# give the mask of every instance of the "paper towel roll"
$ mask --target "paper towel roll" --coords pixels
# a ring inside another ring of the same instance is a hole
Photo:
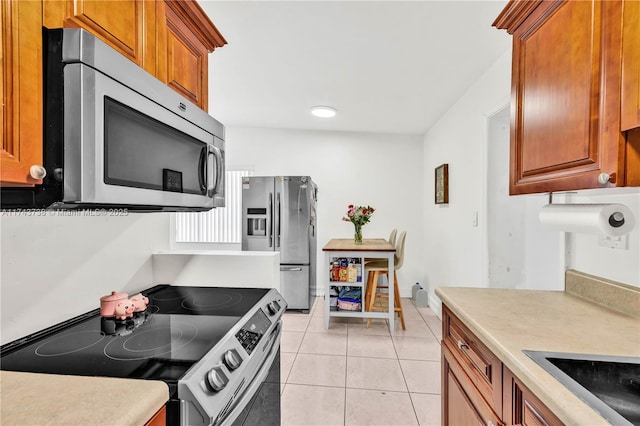
[[[632,211],[626,206],[622,204],[549,204],[541,208],[539,215],[540,224],[548,228],[566,232],[597,234],[612,236],[620,236],[628,233],[632,230],[635,223],[635,219]]]

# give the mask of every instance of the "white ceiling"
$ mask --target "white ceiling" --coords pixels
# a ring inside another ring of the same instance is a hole
[[[498,57],[510,48],[510,35],[490,26],[507,1],[232,1],[198,0],[229,44],[210,55],[209,90],[209,112],[227,126],[267,127],[410,134],[424,134]],[[309,113],[313,105],[331,105],[339,111],[334,119],[319,119]]]

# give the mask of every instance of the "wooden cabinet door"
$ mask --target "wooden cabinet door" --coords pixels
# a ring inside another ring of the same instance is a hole
[[[34,179],[28,174],[31,165],[43,165],[42,138],[43,119],[42,111],[42,3],[38,1],[3,1],[0,5],[0,17],[2,24],[0,31],[0,55],[2,62],[0,69],[0,86],[2,121],[0,132],[2,136],[1,171],[0,181],[2,185],[21,186],[38,184],[42,181]]]
[[[166,33],[160,37],[165,40],[166,50],[158,53],[161,60],[164,54],[164,64],[160,64],[158,70],[158,77],[177,92],[204,110],[208,111],[208,54],[217,48],[224,46],[227,42],[207,16],[196,1],[186,1],[166,0],[164,4],[166,23]]]
[[[514,28],[513,41],[511,150],[510,194],[571,190],[624,184],[624,139],[619,129],[621,61],[620,53],[621,43],[622,0],[603,1],[593,0],[556,0],[541,2],[512,2],[516,7],[527,8],[536,7]],[[604,185],[597,180],[602,172],[610,174],[610,180]],[[500,28],[499,20],[505,16],[504,12],[494,24]]]
[[[166,7],[167,29],[167,84],[177,92],[206,111],[208,106],[208,50],[177,16],[173,9]]]
[[[152,74],[156,76],[156,66],[155,62],[157,6],[155,1],[133,0],[44,0],[44,25],[50,28],[61,27],[72,27],[85,29]]]
[[[164,406],[144,425],[147,426],[166,426],[166,406]]]
[[[484,426],[483,420],[471,402],[455,375],[448,369],[446,378],[448,391],[446,405],[445,424],[452,425],[475,425]]]
[[[623,23],[623,44],[622,73],[622,85],[621,130],[625,131],[634,128],[640,128],[640,1],[633,0],[624,2]]]
[[[442,418],[444,426],[471,425],[490,425],[498,426],[503,424],[500,417],[495,414],[480,392],[474,385],[473,380],[466,375],[460,364],[445,342],[442,343]]]
[[[504,378],[503,393],[504,400],[503,405],[505,407],[503,418],[506,424],[511,425],[536,426],[549,426],[564,425],[561,421],[527,388],[506,368],[504,368],[503,375]]]
[[[502,363],[449,309],[445,304],[442,308],[443,342],[452,353],[465,373],[473,382],[474,386],[494,412],[501,413],[502,409]]]

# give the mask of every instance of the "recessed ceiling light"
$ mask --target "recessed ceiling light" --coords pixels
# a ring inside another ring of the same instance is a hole
[[[312,107],[311,112],[314,116],[325,118],[330,118],[335,116],[337,111],[335,110],[337,109],[327,106],[314,106],[316,107]]]

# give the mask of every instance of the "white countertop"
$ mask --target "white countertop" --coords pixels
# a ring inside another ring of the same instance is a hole
[[[279,252],[275,251],[250,251],[228,250],[177,250],[173,251],[154,252],[152,256],[170,256],[174,255],[181,256],[232,256],[255,257],[273,257],[279,255]]]

